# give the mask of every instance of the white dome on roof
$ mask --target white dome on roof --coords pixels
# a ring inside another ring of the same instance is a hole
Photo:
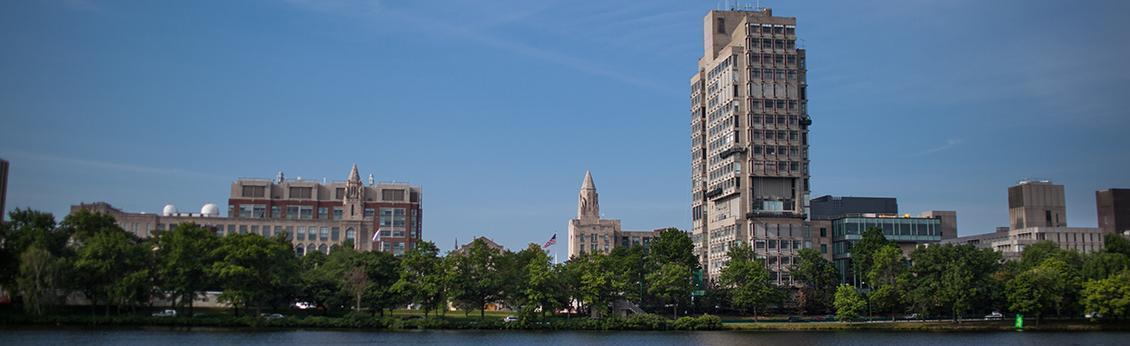
[[[215,204],[211,203],[206,203],[201,209],[201,214],[206,217],[215,217],[219,216],[219,208]]]
[[[168,204],[166,205],[165,205],[162,211],[162,215],[165,216],[170,216],[178,213],[178,211],[174,204]]]

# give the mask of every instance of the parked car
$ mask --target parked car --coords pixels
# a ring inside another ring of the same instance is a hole
[[[274,313],[270,314],[262,313],[260,316],[265,319],[269,320],[280,319],[284,318],[284,315],[278,313]]]
[[[1002,320],[1004,316],[1000,313],[996,311],[994,311],[988,315],[986,315],[984,319],[987,320]]]
[[[516,322],[519,320],[516,316],[510,315],[508,316],[506,316],[503,320],[508,323],[512,322]]]
[[[912,314],[905,315],[903,318],[907,320],[917,320],[921,319],[919,314],[917,313],[910,313]]]
[[[1085,318],[1090,319],[1098,319],[1102,318],[1102,317],[1101,313],[1094,311],[1093,311],[1085,314]]]
[[[801,317],[797,316],[790,316],[787,318],[787,322],[803,322],[803,320]]]
[[[177,313],[175,309],[165,309],[164,311],[158,312],[152,314],[153,317],[176,317]]]
[[[315,308],[316,304],[311,303],[307,302],[295,302],[293,306],[301,310],[305,310]]]

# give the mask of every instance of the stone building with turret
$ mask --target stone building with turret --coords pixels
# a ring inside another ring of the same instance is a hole
[[[254,233],[270,237],[283,236],[293,244],[296,254],[301,255],[315,251],[328,253],[333,246],[352,242],[355,249],[363,251],[383,251],[399,255],[414,247],[422,238],[422,189],[418,186],[396,182],[375,182],[370,174],[367,184],[362,182],[358,168],[354,164],[345,181],[328,182],[302,179],[289,180],[280,172],[275,179],[240,178],[231,184],[227,216],[221,216],[219,208],[213,204],[206,204],[199,213],[181,213],[173,204],[166,205],[161,213],[129,212],[120,210],[105,202],[87,203],[72,206],[72,212],[83,209],[112,215],[122,228],[142,238],[147,238],[158,232],[167,231],[182,223],[194,223],[211,229],[218,235]]]
[[[576,218],[570,220],[568,226],[568,253],[570,258],[587,253],[600,253],[607,254],[617,247],[625,247],[635,245],[647,246],[664,228],[647,231],[622,231],[620,219],[603,219],[600,214],[599,197],[591,173],[587,170],[578,197],[578,209]]]

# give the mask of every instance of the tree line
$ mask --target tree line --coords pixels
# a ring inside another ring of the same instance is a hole
[[[743,315],[835,313],[842,321],[876,313],[893,317],[904,313],[959,318],[991,310],[1017,312],[1035,316],[1078,316],[1084,311],[1097,311],[1105,318],[1125,318],[1130,304],[1130,245],[1123,237],[1108,237],[1105,251],[1087,255],[1061,250],[1048,242],[1029,246],[1019,261],[1005,262],[994,251],[954,245],[919,247],[908,258],[878,230],[869,229],[852,249],[852,270],[860,279],[856,285],[842,285],[834,265],[813,249],[801,249],[789,270],[794,284],[780,287],[748,243],[729,244],[727,262],[718,278],[696,287],[695,273],[701,269],[688,234],[675,229],[664,230],[646,246],[616,247],[610,254],[588,253],[556,265],[537,243],[515,252],[493,248],[479,238],[460,250],[444,254],[431,242],[422,241],[401,256],[353,250],[352,243],[333,247],[329,253],[313,252],[297,257],[288,239],[254,234],[235,234],[221,237],[201,226],[185,223],[142,240],[120,228],[109,215],[76,210],[57,225],[51,214],[28,210],[12,211],[9,222],[0,226],[0,283],[30,315],[51,314],[69,292],[80,292],[105,314],[151,308],[156,298],[191,316],[194,298],[215,290],[236,315],[286,310],[298,301],[313,304],[321,315],[340,315],[353,312],[384,316],[389,311],[410,306],[423,312],[426,318],[449,313],[449,307],[483,318],[490,306],[507,308],[527,320],[563,315],[606,315],[618,304],[631,303],[649,312],[664,314],[712,313]]]
[[[1090,314],[1092,318],[1121,319],[1130,317],[1130,240],[1115,234],[1104,236],[1104,250],[1087,254],[1061,249],[1049,240],[1026,245],[1018,260],[1004,261],[998,252],[966,245],[941,245],[919,246],[906,259],[897,245],[885,239],[880,229],[868,229],[852,249],[852,271],[863,277],[858,285],[838,285],[834,294],[836,317],[842,320],[851,320],[866,314],[888,314],[892,320],[903,314],[916,314],[918,318],[947,317],[956,321],[990,312],[1017,313],[1040,320],[1049,316],[1078,319]]]

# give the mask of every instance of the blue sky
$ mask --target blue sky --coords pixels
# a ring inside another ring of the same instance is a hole
[[[30,207],[63,215],[75,202],[106,201],[126,210],[156,212],[167,202],[192,211],[207,202],[226,204],[230,182],[237,177],[272,177],[280,168],[292,177],[344,179],[352,162],[381,180],[409,181],[425,188],[425,238],[444,246],[484,234],[511,248],[545,240],[555,232],[564,234],[585,169],[593,170],[605,217],[621,219],[626,230],[689,225],[689,80],[702,53],[702,17],[719,1],[191,1],[0,1],[0,156],[13,162],[7,208]],[[808,53],[813,195],[898,196],[901,210],[957,209],[961,235],[982,233],[1007,223],[1006,187],[1023,178],[1046,178],[1066,185],[1069,225],[1095,226],[1094,190],[1130,186],[1130,113],[1129,22],[1130,1],[856,1],[761,1],[778,15],[795,16]]]

